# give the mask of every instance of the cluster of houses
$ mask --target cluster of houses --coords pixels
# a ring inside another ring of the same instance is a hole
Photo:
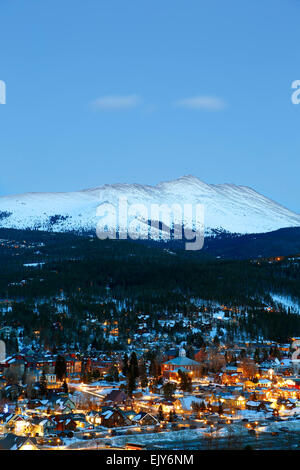
[[[133,429],[147,427],[156,428],[159,424],[158,418],[150,413],[141,411],[134,412],[133,402],[124,392],[118,389],[113,389],[99,404],[96,408],[80,410],[76,405],[76,398],[73,402],[72,396],[55,395],[45,400],[18,400],[14,408],[12,404],[6,404],[0,416],[0,450],[11,448],[23,450],[24,446],[31,449],[40,448],[45,445],[49,447],[63,446],[65,439],[82,439],[94,437],[96,431],[98,436],[109,438],[113,434],[113,428],[122,428]]]
[[[71,353],[65,354],[67,391],[55,374],[57,355],[48,352],[40,353],[24,351],[6,359],[0,366],[0,450],[9,448],[20,449],[65,446],[71,441],[98,438],[109,439],[119,433],[159,432],[170,424],[173,430],[189,427],[203,426],[217,418],[224,425],[235,420],[251,420],[276,419],[285,414],[300,414],[300,379],[294,373],[290,356],[290,344],[261,343],[242,343],[233,345],[204,348],[187,353],[182,346],[165,351],[160,360],[160,372],[154,378],[148,371],[149,361],[146,361],[148,380],[148,385],[142,388],[139,379],[132,393],[126,391],[126,378],[122,374],[122,355],[113,352],[82,359],[79,354]],[[92,371],[98,370],[98,380],[83,383],[82,372],[85,367]],[[119,382],[110,382],[107,373],[114,363],[119,368]],[[30,372],[33,386],[29,397],[26,381],[20,379]],[[42,373],[46,382],[47,396],[41,396],[40,387]],[[182,376],[188,379],[188,386],[183,386]],[[255,355],[264,359],[255,363]],[[276,354],[265,353],[276,348]]]

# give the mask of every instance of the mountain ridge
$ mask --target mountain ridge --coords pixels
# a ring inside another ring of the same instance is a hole
[[[186,175],[174,180],[159,183],[153,186],[147,185],[123,183],[107,184],[98,187],[69,192],[32,192],[0,197],[0,227],[22,229],[26,228],[43,230],[58,231],[95,230],[98,221],[97,210],[99,206],[107,204],[117,207],[120,197],[126,197],[129,204],[144,204],[147,208],[152,204],[165,204],[171,207],[174,204],[204,204],[204,221],[206,232],[212,232],[216,230],[239,234],[264,233],[284,228],[300,226],[300,215],[296,213],[249,187],[230,183],[220,184],[209,184],[192,175]]]

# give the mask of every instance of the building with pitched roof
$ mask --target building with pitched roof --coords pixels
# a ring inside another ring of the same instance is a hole
[[[183,348],[179,352],[179,356],[169,360],[162,364],[162,372],[165,377],[171,379],[177,379],[179,369],[183,372],[187,373],[193,377],[201,377],[201,367],[200,363],[187,357],[186,356],[186,352]]]

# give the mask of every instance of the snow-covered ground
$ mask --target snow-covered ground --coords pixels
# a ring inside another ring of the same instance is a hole
[[[300,303],[295,300],[291,299],[290,297],[272,293],[273,294],[270,294],[274,302],[275,302],[283,306],[284,308],[289,309],[290,307],[291,312],[300,313]]]
[[[149,210],[153,204],[164,204],[170,208],[175,204],[179,204],[182,209],[184,204],[196,205],[201,203],[204,207],[204,223],[206,231],[210,234],[212,229],[221,229],[233,233],[259,233],[272,231],[280,228],[300,226],[300,216],[248,187],[229,184],[209,185],[192,176],[184,176],[173,181],[160,183],[155,186],[132,184],[123,184],[105,185],[98,188],[66,193],[30,193],[0,197],[0,227],[24,229],[25,228],[61,231],[86,229],[94,230],[100,218],[99,211],[97,217],[97,210],[101,205],[101,213],[109,225],[114,222],[113,207],[118,210],[120,198],[126,198],[128,205],[141,204]],[[191,226],[192,218],[185,220],[187,226]],[[148,230],[147,224],[144,224],[144,231]],[[122,220],[118,225],[122,230]],[[175,218],[174,223],[180,223]],[[171,208],[169,212],[175,214]]]
[[[288,431],[300,432],[300,420],[296,419],[295,420],[283,421],[274,422],[266,426],[261,426],[257,428],[257,431],[260,432],[270,433],[271,432],[280,432],[283,428]]]
[[[120,447],[125,446],[125,443],[132,442],[150,447],[153,445],[157,446],[162,443],[181,441],[188,441],[197,440],[205,435],[210,429],[206,428],[193,430],[187,429],[186,430],[165,432],[138,434],[137,433],[130,435],[120,436],[112,438],[103,438],[87,441],[70,442],[68,448],[75,448],[88,447],[103,446],[108,442],[112,446]]]

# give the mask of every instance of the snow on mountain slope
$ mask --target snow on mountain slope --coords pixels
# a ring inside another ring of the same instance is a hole
[[[62,231],[77,230],[94,230],[98,222],[97,209],[100,205],[111,204],[117,207],[120,197],[126,197],[129,205],[135,203],[142,203],[148,207],[152,204],[166,204],[170,206],[174,203],[185,204],[204,204],[205,230],[219,229],[234,233],[262,233],[276,230],[280,228],[300,226],[300,216],[260,194],[249,187],[227,184],[213,185],[207,184],[192,176],[185,176],[173,181],[160,183],[155,186],[151,186],[135,184],[123,184],[105,185],[98,188],[66,193],[29,193],[10,196],[0,197],[0,227],[22,229],[26,228],[44,230]]]

